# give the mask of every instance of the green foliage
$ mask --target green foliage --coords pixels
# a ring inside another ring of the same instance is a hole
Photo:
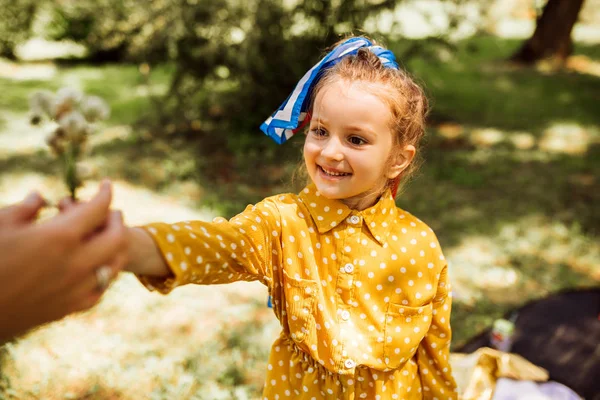
[[[0,0],[0,57],[14,58],[14,52],[16,45],[30,37],[31,31],[31,23],[37,8],[35,0],[21,0],[17,1],[11,0]]]
[[[89,49],[91,59],[114,60],[137,60],[158,57],[163,60],[167,50],[169,38],[176,34],[177,29],[174,25],[180,10],[175,3],[165,0],[147,2],[138,0],[100,0],[96,1],[66,0],[52,5],[50,10],[51,18],[46,30],[49,37],[56,40],[69,39],[84,45]]]
[[[257,0],[242,2],[221,0],[214,3],[182,4],[183,28],[174,46],[176,50],[172,58],[177,67],[170,94],[173,98],[173,112],[182,118],[208,120],[229,131],[234,136],[250,131],[255,132],[258,125],[287,95],[300,76],[321,56],[320,51],[338,39],[337,34],[360,29],[365,19],[370,15],[396,4],[392,1],[379,2],[347,0],[338,2],[306,1],[290,5],[280,0]],[[201,96],[197,95],[201,90],[211,94]]]

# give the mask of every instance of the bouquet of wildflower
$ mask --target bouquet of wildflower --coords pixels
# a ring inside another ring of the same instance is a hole
[[[85,96],[79,91],[69,88],[62,88],[55,93],[46,90],[34,92],[30,99],[31,124],[38,125],[46,118],[57,123],[47,140],[50,149],[61,162],[64,174],[64,179],[73,200],[76,200],[76,191],[82,184],[78,163],[83,155],[88,138],[95,130],[95,123],[108,117],[110,110],[106,103],[97,96]]]

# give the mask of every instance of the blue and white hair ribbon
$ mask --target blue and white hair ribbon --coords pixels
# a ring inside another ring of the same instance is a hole
[[[372,42],[362,37],[356,37],[347,40],[337,46],[308,71],[300,80],[291,94],[285,101],[259,128],[279,144],[283,143],[297,132],[304,124],[310,105],[312,90],[324,71],[336,64],[345,56],[356,54],[360,48],[366,47],[379,57],[384,67],[399,69],[394,54],[390,51],[379,46],[373,46]]]

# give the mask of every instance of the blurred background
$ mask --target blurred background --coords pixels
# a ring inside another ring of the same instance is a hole
[[[92,138],[85,160],[88,177],[80,197],[92,195],[101,177],[110,177],[115,185],[115,207],[123,210],[128,224],[231,216],[267,196],[295,189],[291,177],[300,160],[301,137],[278,147],[257,128],[286,97],[302,74],[318,60],[326,48],[347,33],[364,33],[385,43],[425,88],[433,104],[424,151],[425,164],[397,202],[434,228],[449,260],[454,288],[453,346],[455,350],[513,308],[562,290],[597,287],[600,283],[600,0],[304,0],[0,0],[0,206],[17,201],[36,188],[53,201],[67,195],[58,165],[45,146],[46,129],[29,125],[28,98],[34,90],[73,87],[107,100],[112,115]],[[278,332],[278,323],[266,303],[266,289],[257,283],[180,288],[167,297],[145,291],[132,275],[122,274],[95,308],[41,328],[0,349],[0,399],[256,399],[260,395],[270,343]]]

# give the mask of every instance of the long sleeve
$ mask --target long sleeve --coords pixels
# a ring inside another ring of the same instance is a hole
[[[451,303],[451,290],[448,278],[447,265],[441,270],[437,291],[433,301],[432,322],[429,330],[420,344],[417,353],[417,361],[419,368],[419,373],[422,385],[424,399],[457,399],[456,384],[452,376],[449,360],[451,333],[450,323]]]
[[[139,276],[140,281],[149,289],[158,291],[166,294],[176,287],[189,283],[200,284],[219,284],[243,280],[248,281],[260,280],[269,287],[272,280],[273,264],[277,265],[281,256],[281,228],[279,211],[274,201],[268,198],[254,206],[248,206],[245,211],[229,220],[222,218],[215,218],[213,222],[187,221],[173,224],[157,223],[142,226],[152,237],[173,275],[161,278],[145,276]]]

